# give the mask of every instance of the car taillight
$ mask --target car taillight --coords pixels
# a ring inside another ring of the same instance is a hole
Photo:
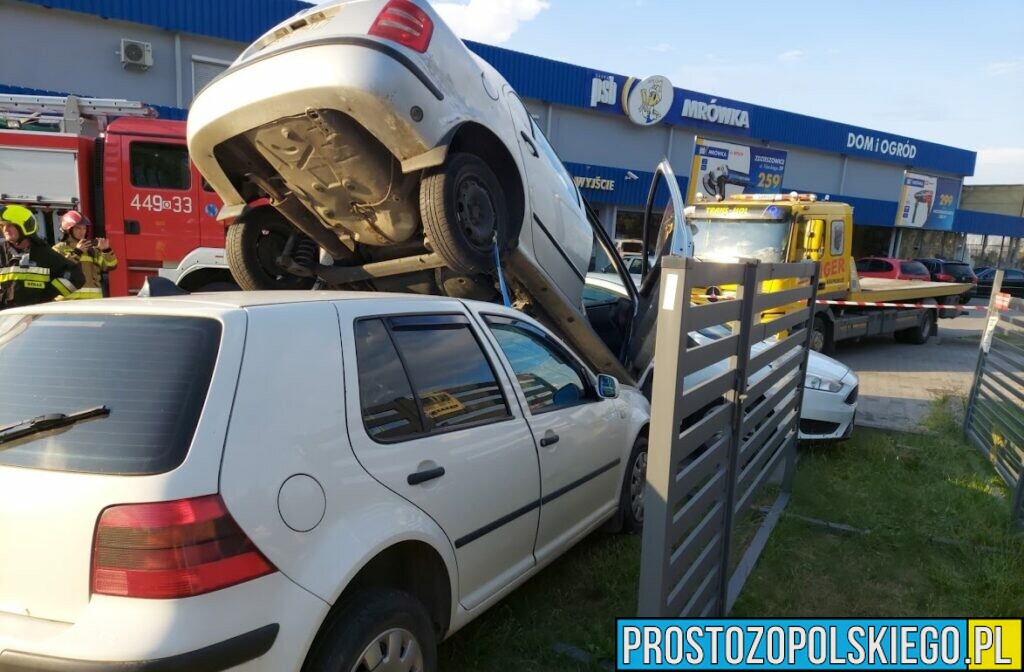
[[[370,29],[368,34],[396,42],[421,53],[425,52],[431,40],[433,25],[431,18],[420,8],[409,0],[390,0],[377,17]]]
[[[97,594],[153,599],[181,598],[203,594],[275,572],[275,567],[260,553],[231,516],[219,495],[167,502],[113,506],[103,511],[99,519],[94,537],[91,576],[91,591]]]
[[[936,280],[942,282],[955,282],[955,278],[949,274],[941,273],[937,273],[936,276]]]
[[[977,284],[978,282],[978,278],[976,275],[972,275],[971,278],[971,283],[973,284]]]

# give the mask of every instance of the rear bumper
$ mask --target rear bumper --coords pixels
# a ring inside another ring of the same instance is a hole
[[[300,43],[233,66],[200,92],[189,111],[188,140],[191,157],[228,206],[244,204],[213,155],[213,149],[225,140],[280,119],[305,114],[308,109],[338,110],[351,117],[401,161],[418,156],[439,145],[454,122],[471,116],[458,99],[444,93],[414,60],[394,48],[371,39],[339,37]],[[413,121],[410,111],[414,106],[422,110],[422,121]]]
[[[191,672],[220,672],[256,659],[267,653],[274,644],[280,629],[279,624],[272,624],[194,651],[167,657],[142,661],[90,661],[58,658],[14,651],[7,651],[0,655],[0,672],[106,672],[114,668],[120,672],[163,672],[173,670],[187,670]]]

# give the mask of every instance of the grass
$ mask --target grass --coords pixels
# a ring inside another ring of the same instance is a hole
[[[1024,542],[1009,520],[1010,493],[982,456],[962,439],[948,403],[939,402],[928,421],[929,434],[911,435],[858,428],[850,441],[828,447],[803,447],[787,514],[776,529],[731,615],[749,617],[1018,615],[1024,600],[1024,581],[1020,581]],[[640,537],[595,534],[441,646],[440,663],[443,670],[601,670],[600,661],[614,660],[614,617],[635,615],[640,548]],[[836,535],[809,524],[797,516],[825,520],[868,531],[864,534]],[[590,654],[590,662],[580,662],[552,650],[560,642]]]

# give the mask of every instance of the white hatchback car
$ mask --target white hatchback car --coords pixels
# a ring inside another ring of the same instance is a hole
[[[185,670],[347,671],[436,669],[435,643],[459,629],[600,525],[636,529],[641,523],[649,404],[638,391],[592,373],[545,328],[516,311],[491,304],[395,294],[258,292],[65,303],[5,311],[0,319],[0,539],[0,671]]]
[[[521,99],[496,70],[466,48],[426,0],[330,0],[306,9],[261,36],[222,74],[197,95],[190,109],[187,133],[191,158],[224,202],[223,217],[240,216],[228,230],[226,247],[232,273],[243,289],[295,288],[319,279],[325,287],[413,292],[490,300],[496,297],[495,250],[522,249],[532,274],[539,277],[577,306],[594,240],[580,192]],[[268,198],[272,205],[248,209]],[[518,271],[507,269],[514,282]]]

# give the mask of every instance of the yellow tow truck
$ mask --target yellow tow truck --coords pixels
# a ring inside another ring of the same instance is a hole
[[[960,314],[958,298],[972,288],[970,284],[863,278],[858,277],[851,251],[853,232],[853,209],[849,204],[819,199],[813,194],[790,193],[777,195],[744,194],[717,201],[698,201],[684,209],[685,220],[693,239],[693,256],[706,261],[731,261],[742,258],[755,258],[765,262],[797,262],[807,260],[821,262],[817,299],[848,302],[844,304],[817,304],[811,348],[828,354],[839,341],[867,336],[893,334],[902,342],[922,344],[936,331],[937,318],[951,318]],[[876,306],[880,303],[950,306],[946,308]],[[707,294],[728,294],[728,288],[707,288]],[[771,286],[764,291],[780,291],[791,287]]]

